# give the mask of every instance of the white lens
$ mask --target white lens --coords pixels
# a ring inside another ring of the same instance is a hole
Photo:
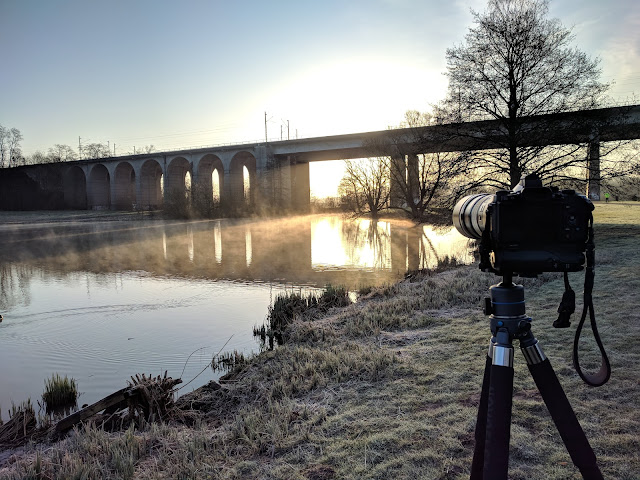
[[[485,228],[487,209],[490,204],[495,200],[495,196],[491,194],[476,194],[464,197],[455,205],[452,216],[454,227],[463,235],[469,238],[480,239]]]

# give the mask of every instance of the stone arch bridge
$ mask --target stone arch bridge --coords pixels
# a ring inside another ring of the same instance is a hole
[[[261,143],[215,147],[85,160],[56,164],[31,165],[0,170],[0,209],[10,210],[44,209],[100,209],[123,210],[160,208],[170,194],[180,195],[197,192],[207,198],[216,197],[222,205],[233,208],[258,207],[265,204],[305,211],[310,201],[309,162],[328,160],[370,157],[372,143],[388,141],[397,148],[394,161],[406,165],[416,153],[500,148],[500,143],[491,138],[503,127],[494,120],[434,126]],[[538,124],[544,123],[546,129],[556,132],[555,137],[545,136],[545,144],[566,144],[583,143],[589,145],[587,160],[590,165],[589,197],[599,200],[599,142],[640,138],[640,105],[636,105],[525,118],[523,131],[535,132]],[[539,141],[535,135],[523,135],[520,145],[536,145]]]

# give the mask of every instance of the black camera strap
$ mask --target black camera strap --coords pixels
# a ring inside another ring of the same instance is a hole
[[[565,291],[563,294],[562,300],[558,308],[559,315],[557,320],[552,323],[555,328],[568,328],[571,324],[570,317],[575,311],[575,293],[569,283],[568,273],[564,271],[564,277]]]
[[[593,218],[590,214],[588,230],[588,239],[586,245],[586,265],[584,291],[584,302],[582,314],[575,334],[573,350],[573,361],[574,367],[579,375],[586,384],[593,386],[602,386],[609,380],[611,373],[611,366],[600,337],[597,328],[592,297],[595,273],[594,269],[595,263],[595,250],[593,224]],[[583,372],[580,366],[578,353],[579,341],[583,326],[586,319],[587,311],[589,314],[591,326],[593,334],[601,355],[601,365],[599,370],[595,375],[590,375]],[[565,272],[565,286],[568,286],[568,278]]]

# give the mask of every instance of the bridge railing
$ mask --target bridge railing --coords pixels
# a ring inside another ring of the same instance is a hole
[[[226,147],[282,142],[299,140],[313,138],[308,136],[304,136],[294,139],[272,138],[266,139],[248,140],[232,142],[215,143],[203,145],[190,145],[178,147],[166,147],[161,150],[145,153],[137,153],[133,154],[129,152],[123,153],[117,153],[104,158],[114,158],[138,156],[148,156],[170,154],[192,150],[211,149]],[[639,97],[625,100],[616,100],[612,99],[606,102],[597,109],[619,107],[630,107],[638,105],[640,101]],[[568,113],[580,111],[584,109],[577,107],[574,109],[568,109],[564,111]],[[94,158],[88,159],[82,158],[81,160],[97,160]],[[365,132],[351,132],[354,133],[367,133]],[[483,120],[481,119],[475,119],[473,121]],[[23,164],[11,166],[23,166]],[[540,112],[541,116],[545,112]],[[546,112],[549,113],[558,113],[556,112]],[[9,166],[1,166],[5,168]]]

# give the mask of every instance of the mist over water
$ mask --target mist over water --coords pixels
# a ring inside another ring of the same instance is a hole
[[[318,215],[269,220],[167,222],[154,220],[103,221],[60,214],[35,219],[27,215],[16,218],[0,213],[0,282],[0,313],[5,319],[0,325],[0,404],[5,420],[12,401],[39,400],[46,378],[57,372],[77,379],[81,396],[78,404],[91,403],[125,386],[129,376],[137,373],[158,374],[167,370],[170,376],[183,378],[185,384],[204,369],[203,373],[182,391],[187,392],[221,375],[205,367],[220,350],[259,351],[259,346],[252,336],[252,327],[263,323],[269,305],[278,293],[291,289],[312,291],[329,283],[355,290],[361,287],[395,282],[408,270],[434,267],[447,256],[464,263],[473,261],[467,240],[451,228],[415,227],[405,222],[372,222],[368,220],[347,220],[337,215]],[[185,365],[189,354],[198,350]]]

